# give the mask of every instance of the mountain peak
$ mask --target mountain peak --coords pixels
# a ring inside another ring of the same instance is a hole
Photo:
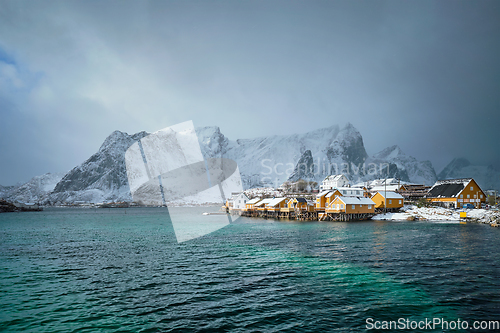
[[[455,158],[439,173],[438,178],[441,179],[454,178],[456,173],[465,168],[471,165],[470,161],[465,158],[461,157],[459,158]]]
[[[373,155],[374,158],[381,159],[392,159],[400,156],[405,155],[404,153],[398,145],[394,145],[389,147],[388,147],[377,153]]]
[[[348,121],[342,129],[345,130],[353,129],[357,130],[352,123],[349,122]]]
[[[100,151],[101,151],[118,142],[130,137],[127,133],[119,131],[120,130],[115,130],[105,139],[99,150]]]

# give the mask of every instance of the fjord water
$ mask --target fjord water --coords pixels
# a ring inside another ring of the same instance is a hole
[[[0,215],[0,331],[17,332],[80,332],[233,331],[237,332],[260,331],[341,331],[365,329],[366,319],[383,320],[441,318],[448,320],[500,320],[500,229],[478,224],[415,222],[299,222],[240,218],[230,225],[208,235],[178,244],[165,208],[134,209],[53,209],[38,213],[9,213]],[[206,208],[176,208],[188,218],[201,219]]]

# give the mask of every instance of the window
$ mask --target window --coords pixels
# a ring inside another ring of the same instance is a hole
[[[352,205],[352,209],[355,210],[355,205]]]
[[[371,209],[371,205],[368,205],[368,209]]]
[[[474,198],[478,197],[476,196],[478,195],[474,195]]]
[[[471,195],[467,194],[467,198],[470,198],[470,196]]]
[[[399,200],[399,204],[402,204],[402,200]]]
[[[238,200],[238,203],[241,203],[241,200]]]
[[[463,198],[463,194],[462,195],[461,193],[460,198]]]
[[[342,203],[341,205],[341,209],[344,209],[344,205]]]
[[[337,211],[338,209],[339,211],[340,206],[338,203],[336,206]]]
[[[471,185],[470,190],[473,191],[473,186],[472,187]]]
[[[392,204],[392,200],[389,200],[389,204]]]
[[[483,197],[482,193],[480,196],[481,200]]]

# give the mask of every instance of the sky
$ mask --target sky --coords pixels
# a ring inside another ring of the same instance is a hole
[[[352,123],[361,133],[369,156],[396,143],[407,154],[421,160],[430,160],[438,172],[455,157],[466,157],[473,163],[500,166],[498,126],[500,121],[500,1],[377,1],[314,1],[245,1],[0,1],[0,185],[11,185],[48,172],[65,172],[86,160],[115,129],[131,134],[144,130],[150,132],[191,119],[196,126],[219,126],[222,133],[232,140],[279,134],[303,133],[336,124]]]

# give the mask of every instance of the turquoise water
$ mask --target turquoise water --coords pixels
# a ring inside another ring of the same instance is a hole
[[[186,331],[282,332],[358,331],[366,328],[367,317],[379,320],[442,318],[449,320],[500,320],[500,230],[484,225],[473,224],[414,222],[284,222],[241,217],[231,225],[198,239],[177,244],[166,209],[131,209],[55,209],[37,213],[9,213],[0,215],[0,330],[8,332],[143,332]],[[182,210],[196,219],[202,219],[207,207]]]

